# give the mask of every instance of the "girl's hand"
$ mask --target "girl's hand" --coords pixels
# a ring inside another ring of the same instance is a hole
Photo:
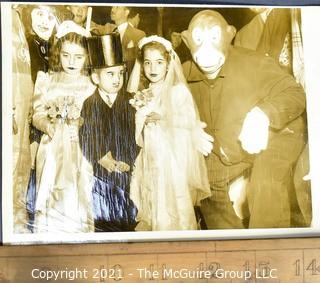
[[[51,123],[48,123],[46,126],[46,132],[48,136],[52,139],[54,135],[55,131],[55,125]]]
[[[155,112],[151,112],[151,113],[147,115],[145,122],[146,124],[150,123],[154,123],[159,121],[160,119],[161,121],[161,116],[160,114]]]

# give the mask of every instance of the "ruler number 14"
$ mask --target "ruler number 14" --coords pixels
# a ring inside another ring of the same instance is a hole
[[[316,259],[313,259],[310,263],[306,269],[306,270],[311,271],[311,274],[314,275],[319,275],[320,273],[320,266],[317,262]]]
[[[320,265],[317,261],[316,259],[312,259],[312,261],[307,265],[306,270],[307,271],[311,272],[311,275],[320,275]],[[301,276],[301,260],[299,259],[295,261],[293,265],[294,265],[295,269],[295,276]]]

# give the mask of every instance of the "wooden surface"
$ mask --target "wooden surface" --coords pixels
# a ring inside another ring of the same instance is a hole
[[[95,244],[20,246],[0,246],[0,282],[24,283],[33,282],[165,282],[278,282],[290,283],[301,282],[320,283],[320,238],[293,239],[249,240],[175,242]],[[57,276],[57,278],[32,278],[32,273],[34,277],[43,276]],[[244,274],[251,276],[245,280]],[[190,276],[197,276],[191,280]]]

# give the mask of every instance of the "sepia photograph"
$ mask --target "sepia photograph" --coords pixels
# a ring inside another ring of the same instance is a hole
[[[316,63],[319,58],[315,28],[319,23],[319,8],[295,7],[133,4],[87,3],[11,3],[1,3],[2,77],[2,226],[3,244],[30,244],[167,240],[192,240],[320,236],[319,191],[320,181],[318,161],[320,139],[319,88],[317,84],[320,72]]]

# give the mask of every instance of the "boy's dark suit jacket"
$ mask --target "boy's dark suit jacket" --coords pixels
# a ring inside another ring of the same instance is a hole
[[[136,209],[129,197],[130,177],[137,154],[137,148],[135,140],[135,110],[129,103],[129,94],[124,92],[119,93],[111,108],[104,102],[97,89],[94,94],[85,100],[81,113],[84,122],[79,131],[79,136],[80,144],[84,157],[92,164],[94,177],[93,192],[93,206],[96,231],[130,231],[134,230],[135,224]],[[130,167],[130,172],[109,172],[97,162],[106,155],[110,150],[112,157],[117,161],[121,161],[127,163]]]

